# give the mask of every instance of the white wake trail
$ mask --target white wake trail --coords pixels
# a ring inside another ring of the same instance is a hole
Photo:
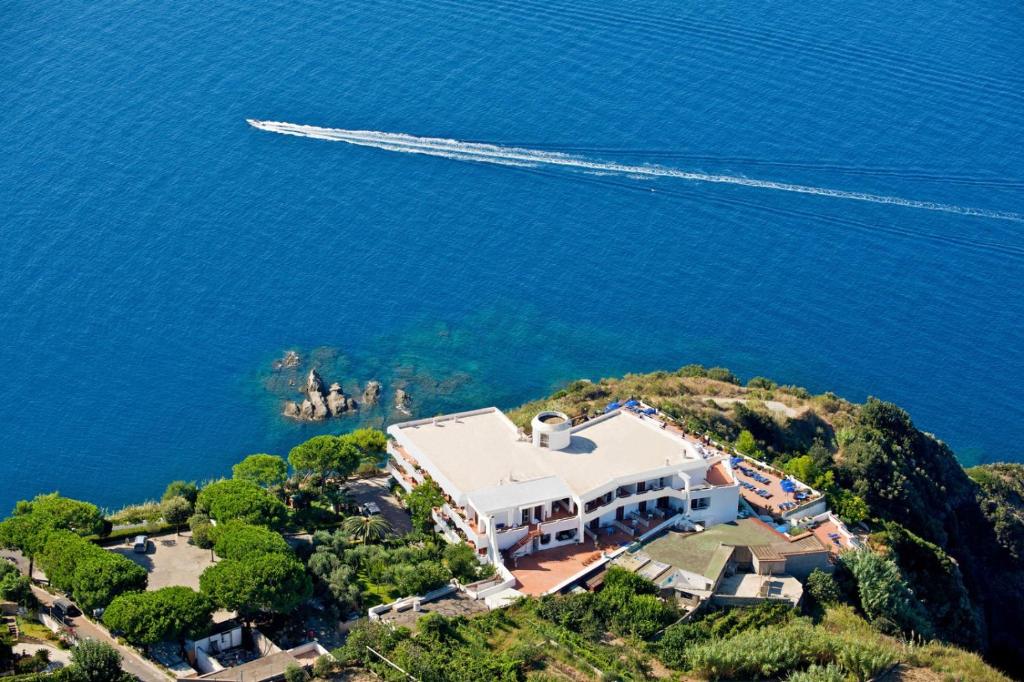
[[[696,182],[725,184],[897,206],[962,215],[1019,222],[1024,222],[1024,215],[1019,213],[953,205],[894,196],[844,190],[728,175],[689,171],[658,165],[633,165],[599,161],[562,153],[430,137],[421,137],[399,133],[337,129],[289,123],[248,119],[248,123],[257,129],[281,134],[340,142],[395,152],[428,155],[458,160],[521,167],[560,167],[570,170],[638,177],[672,178]]]

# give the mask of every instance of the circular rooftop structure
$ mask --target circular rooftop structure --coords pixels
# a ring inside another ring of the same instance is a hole
[[[538,447],[559,450],[565,449],[570,445],[572,421],[566,414],[558,411],[545,411],[536,415],[531,422],[533,444]]]

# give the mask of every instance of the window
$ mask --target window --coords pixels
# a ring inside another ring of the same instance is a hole
[[[549,447],[549,434],[540,434],[540,447]]]
[[[691,510],[707,510],[710,506],[710,498],[705,497],[703,498],[692,499],[690,505]]]

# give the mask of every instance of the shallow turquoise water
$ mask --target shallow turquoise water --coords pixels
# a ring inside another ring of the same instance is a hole
[[[1024,431],[1023,239],[1019,223],[751,188],[490,166],[272,135],[245,126],[248,117],[528,146],[623,163],[661,165],[1024,213],[1024,13],[1010,3],[854,3],[825,7],[793,2],[460,2],[208,3],[12,4],[1,21],[3,118],[0,140],[0,368],[1,506],[48,488],[113,506],[158,493],[168,478],[217,476],[249,451],[281,452],[317,431],[349,428],[356,420],[315,427],[284,423],[277,414],[281,396],[264,386],[270,363],[286,349],[335,348],[329,379],[410,384],[419,414],[489,403],[510,407],[569,380],[703,362],[861,399],[870,393],[906,405],[920,425],[950,442],[966,462],[1020,458]]]

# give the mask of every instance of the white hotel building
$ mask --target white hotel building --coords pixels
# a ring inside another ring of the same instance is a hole
[[[527,435],[496,407],[479,410],[396,424],[388,427],[392,474],[408,490],[430,477],[440,485],[449,501],[434,515],[441,525],[456,528],[492,562],[576,543],[616,532],[627,533],[660,523],[662,519],[681,514],[690,521],[707,526],[735,520],[740,489],[726,459],[661,427],[661,422],[620,408],[574,426],[563,412],[541,412],[532,421],[532,435]]]

